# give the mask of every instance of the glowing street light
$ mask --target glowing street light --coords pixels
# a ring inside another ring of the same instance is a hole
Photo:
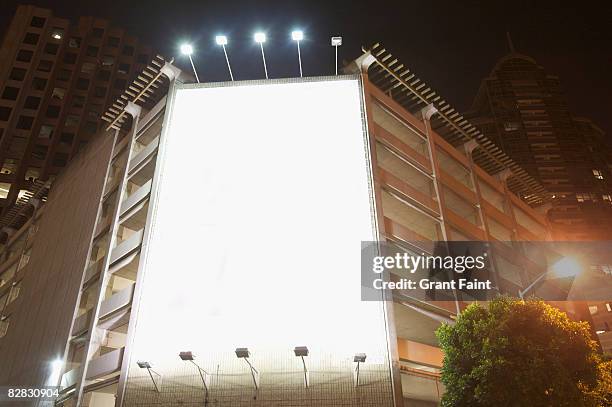
[[[266,34],[262,32],[256,32],[254,35],[254,41],[260,45],[262,56],[263,63],[265,74],[266,79],[268,79],[268,75],[266,63],[264,49],[262,44],[266,42]]]
[[[519,298],[524,299],[525,294],[529,291],[540,282],[545,279],[547,275],[553,274],[557,278],[562,278],[575,277],[582,272],[582,268],[579,263],[575,258],[569,257],[564,257],[551,266],[551,270],[546,272],[542,274],[528,286],[528,287],[521,291],[519,291]]]
[[[226,36],[224,35],[217,35],[215,38],[216,44],[222,46],[229,72],[231,80],[234,81],[234,79],[230,64],[226,50],[225,46],[228,44],[228,40]]]
[[[331,37],[331,44],[335,49],[335,74],[338,75],[338,47],[342,45],[342,37],[340,36],[334,36],[336,37]]]
[[[185,43],[180,46],[180,50],[182,54],[188,56],[197,82],[200,83],[198,75],[194,64],[192,59],[193,49],[192,45],[187,43]]]
[[[302,31],[300,30],[296,30],[291,33],[292,39],[293,40],[297,42],[298,60],[299,64],[300,76],[301,78],[303,76],[302,69],[301,57],[300,46],[300,41],[303,40],[304,36]]]

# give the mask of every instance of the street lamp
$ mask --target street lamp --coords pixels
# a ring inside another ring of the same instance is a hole
[[[195,357],[191,351],[186,351],[178,353],[181,360],[190,362],[197,368],[204,386],[205,392],[205,401],[208,402],[208,391],[209,391],[208,387],[210,380],[210,375],[203,369],[194,361]]]
[[[301,58],[300,45],[300,41],[304,39],[303,32],[300,30],[296,30],[296,31],[291,32],[292,40],[296,41],[297,45],[298,59],[299,64],[300,76],[301,77],[303,76]]]
[[[152,373],[154,373],[159,377],[161,378],[161,375],[153,370],[152,371],[151,364],[147,361],[137,361],[137,365],[142,369],[146,369],[154,385],[155,391],[159,393],[159,388],[154,378]]]
[[[338,75],[338,47],[342,45],[342,37],[340,36],[334,36],[336,37],[331,37],[331,44],[335,49],[335,74]]]
[[[307,389],[309,386],[309,373],[306,366],[305,362],[304,357],[307,357],[309,355],[309,351],[307,347],[305,346],[296,346],[294,349],[294,353],[296,357],[300,357],[303,365],[304,377],[304,385]]]
[[[180,50],[182,54],[188,56],[190,62],[196,79],[197,83],[200,83],[198,75],[194,64],[192,59],[193,49],[192,45],[187,43],[185,43],[180,46]]]
[[[237,357],[245,360],[248,365],[250,369],[254,385],[257,391],[259,387],[260,377],[258,370],[253,367],[249,360],[250,352],[248,348],[236,348],[235,353]]]
[[[518,293],[520,298],[524,299],[526,293],[536,286],[539,283],[545,279],[548,275],[553,274],[555,277],[560,278],[575,277],[582,272],[582,268],[576,259],[569,257],[564,257],[552,265],[551,270],[546,272],[542,274],[527,287],[523,290]]]
[[[264,49],[263,45],[266,41],[266,34],[262,32],[256,32],[254,35],[254,41],[260,45],[263,63],[265,74],[266,79],[268,79],[268,75],[265,57]]]
[[[226,36],[224,35],[218,35],[215,37],[216,43],[216,44],[222,46],[229,72],[231,80],[234,81],[234,79],[230,64],[226,50],[225,46],[228,44],[228,40]]]
[[[359,387],[360,371],[360,365],[361,363],[365,363],[366,359],[366,354],[364,353],[358,353],[354,355],[354,363],[356,363],[357,364],[355,369],[353,373],[354,377],[354,383],[355,387]]]

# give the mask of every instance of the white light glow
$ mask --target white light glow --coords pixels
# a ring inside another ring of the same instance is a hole
[[[188,56],[193,54],[193,49],[192,45],[188,44],[183,44],[180,46],[180,50],[183,55],[188,55]]]
[[[59,384],[60,375],[62,371],[63,367],[63,361],[60,359],[54,359],[50,364],[50,372],[47,383],[48,386],[55,386]]]
[[[304,36],[302,31],[300,30],[296,30],[291,33],[292,39],[292,40],[296,41],[300,41],[303,40]]]
[[[215,38],[217,46],[218,45],[226,45],[228,44],[228,40],[226,36],[224,35],[217,35]]]
[[[266,34],[262,32],[258,32],[254,34],[254,41],[257,43],[262,43],[266,42]]]
[[[52,34],[52,38],[56,39],[57,40],[63,39],[62,38],[61,34],[57,33],[53,33],[55,34]]]
[[[555,275],[560,278],[574,277],[581,273],[582,269],[581,265],[575,258],[569,257],[564,257],[556,263],[551,267]]]
[[[360,241],[375,239],[369,185],[370,177],[363,126],[360,85],[357,79],[336,80],[177,89],[167,132],[160,146],[162,169],[150,239],[146,244],[148,252],[131,361],[149,360],[162,375],[181,362],[176,354],[187,349],[196,354],[203,368],[214,370],[217,363],[225,373],[244,371],[244,363],[233,354],[236,347],[248,347],[261,374],[280,369],[274,355],[285,355],[293,367],[295,346],[308,345],[310,369],[326,369],[341,361],[349,379],[355,353],[367,353],[369,364],[382,363],[387,353],[382,303],[361,301]],[[322,355],[334,355],[322,365],[316,365]]]

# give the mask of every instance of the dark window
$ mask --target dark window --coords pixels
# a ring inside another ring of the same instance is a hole
[[[120,40],[118,37],[108,37],[107,41],[107,45],[111,47],[117,47],[119,46]]]
[[[86,52],[86,54],[87,56],[96,57],[100,48],[93,46],[88,46]]]
[[[31,153],[33,157],[40,160],[44,160],[47,154],[48,150],[48,146],[42,145],[35,145]]]
[[[60,106],[50,105],[49,105],[47,109],[46,116],[50,118],[58,118],[60,113]]]
[[[24,104],[24,108],[32,109],[36,109],[40,106],[41,98],[32,96],[28,96],[25,101]]]
[[[57,54],[57,53],[59,49],[59,45],[57,44],[51,43],[47,43],[44,49],[45,53],[53,55]]]
[[[42,125],[39,132],[38,138],[47,139],[51,139],[53,134],[54,128],[53,126],[49,125]]]
[[[37,27],[40,28],[44,26],[46,19],[42,17],[40,17],[34,16],[31,21],[30,25],[33,27]]]
[[[73,99],[73,107],[80,108],[81,108],[84,106],[85,102],[85,97],[81,96],[74,96]]]
[[[89,80],[85,78],[78,78],[76,85],[76,89],[83,90],[87,90],[87,89],[89,85]]]
[[[79,116],[71,114],[66,116],[65,126],[68,127],[73,127],[78,126],[79,120]]]
[[[94,96],[97,97],[104,97],[106,94],[106,88],[102,87],[96,87],[94,91]]]
[[[115,61],[115,58],[111,55],[105,55],[101,58],[101,62],[102,66],[107,67],[113,66]]]
[[[72,37],[71,39],[70,37],[68,44],[69,48],[79,48],[81,43],[81,39],[77,37]]]
[[[48,60],[40,60],[37,69],[39,71],[45,72],[49,72],[52,70],[53,62]]]
[[[84,62],[81,67],[81,72],[87,74],[93,74],[96,68],[96,66],[94,63],[90,62]]]
[[[114,87],[117,89],[119,89],[124,90],[126,86],[126,82],[127,83],[125,79],[116,79],[114,83]]]
[[[125,63],[121,63],[123,64],[119,64],[117,72],[122,74],[126,74],[128,73],[130,69],[130,65]]]
[[[53,166],[59,167],[63,167],[66,166],[68,160],[59,158],[54,158],[53,162]]]
[[[139,54],[137,58],[137,62],[139,63],[146,64],[148,61],[148,55],[146,54]]]
[[[17,61],[24,62],[30,62],[32,58],[33,54],[33,52],[32,51],[24,50],[19,50],[18,54],[17,55]]]
[[[27,116],[20,116],[17,123],[17,129],[20,129],[27,130],[31,129],[34,119],[33,117]]]
[[[87,134],[95,134],[97,129],[97,123],[95,122],[88,121],[85,123],[84,130]]]
[[[5,121],[7,121],[9,118],[11,111],[11,109],[7,107],[0,106],[0,120]]]
[[[38,41],[40,36],[38,35],[40,34],[30,33],[26,33],[25,37],[24,38],[23,43],[33,45],[37,44]]]
[[[97,78],[102,81],[107,81],[110,79],[111,73],[109,70],[100,70],[97,75]]]
[[[129,56],[133,55],[134,51],[134,47],[132,46],[124,46],[123,51],[122,49],[122,54],[128,56]]]
[[[92,36],[96,38],[100,38],[102,37],[104,33],[104,29],[102,28],[94,28],[92,31]]]
[[[61,69],[57,75],[57,79],[65,81],[67,81],[69,80],[71,75],[71,71],[66,69]]]
[[[64,62],[68,64],[73,64],[75,63],[77,58],[77,54],[73,53],[69,52],[71,53],[66,53],[64,56]]]
[[[40,78],[34,78],[32,81],[32,86],[34,90],[43,91],[45,88],[47,81],[46,79]]]
[[[6,86],[2,94],[2,99],[15,100],[16,100],[19,92],[19,89],[14,87]]]
[[[72,144],[73,141],[75,136],[71,133],[67,133],[63,132],[60,136],[60,142],[63,143],[68,144]]]
[[[13,68],[10,74],[9,78],[12,80],[22,81],[25,77],[26,73],[26,70],[21,68]]]

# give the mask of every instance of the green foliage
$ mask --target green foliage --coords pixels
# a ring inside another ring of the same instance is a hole
[[[596,341],[592,341],[587,323],[571,321],[565,313],[540,301],[534,300],[524,301],[507,297],[501,297],[490,302],[487,308],[475,303],[466,308],[458,317],[455,325],[443,325],[436,332],[445,355],[442,371],[442,381],[447,388],[441,403],[445,407],[526,407],[579,407],[608,406],[596,392],[598,379],[601,375]]]

